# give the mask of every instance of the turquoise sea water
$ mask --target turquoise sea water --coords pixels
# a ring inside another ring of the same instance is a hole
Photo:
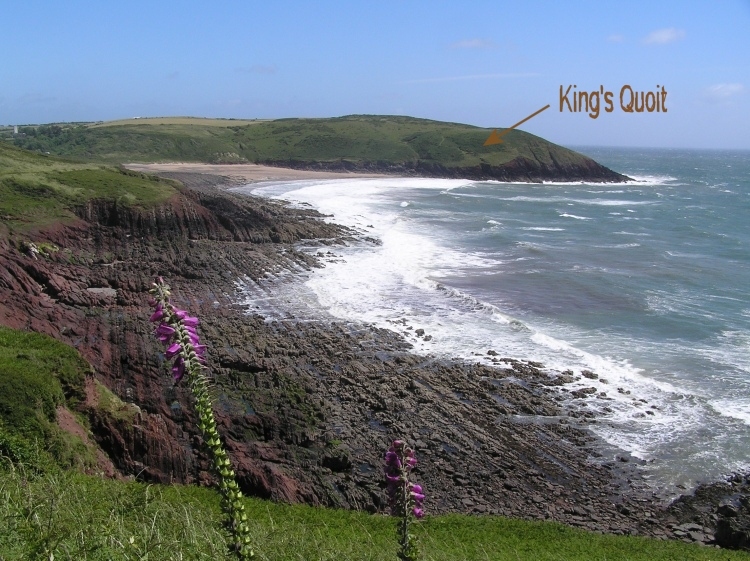
[[[592,429],[610,442],[648,460],[647,470],[655,485],[668,491],[676,484],[689,485],[750,466],[750,152],[578,148],[601,163],[635,179],[627,184],[521,184],[423,179],[369,179],[263,184],[242,189],[311,205],[340,222],[380,239],[383,245],[360,244],[331,250],[326,268],[314,272],[283,298],[293,314],[320,313],[346,320],[363,321],[405,332],[417,352],[479,360],[491,348],[501,355],[539,361],[552,370],[592,370],[607,382],[582,379],[572,387],[594,387],[607,398],[588,398],[586,407],[597,416]],[[431,341],[416,337],[406,326],[424,329]]]

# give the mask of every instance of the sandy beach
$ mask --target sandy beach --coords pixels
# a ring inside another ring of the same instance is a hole
[[[339,172],[304,170],[261,165],[251,164],[209,164],[177,162],[173,163],[157,163],[151,164],[129,163],[123,165],[127,168],[139,172],[159,174],[170,173],[194,173],[225,177],[229,179],[231,183],[252,183],[264,181],[306,180],[323,179],[383,177],[386,174],[350,172],[344,171]]]

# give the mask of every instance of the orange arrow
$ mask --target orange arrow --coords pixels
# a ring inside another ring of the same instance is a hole
[[[537,115],[550,107],[549,104],[539,110],[538,110],[522,120],[510,127],[504,130],[502,133],[498,134],[495,128],[490,135],[484,143],[483,146],[488,146],[502,143],[503,141],[502,137],[509,132]]]

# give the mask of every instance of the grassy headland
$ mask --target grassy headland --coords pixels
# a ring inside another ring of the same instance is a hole
[[[213,163],[259,163],[320,169],[338,169],[375,170],[449,176],[463,174],[502,178],[499,168],[505,168],[517,174],[533,169],[543,169],[551,177],[556,173],[561,180],[569,170],[594,178],[601,172],[589,158],[525,132],[514,130],[507,134],[503,144],[485,147],[484,142],[492,130],[469,125],[398,116],[351,115],[337,118],[305,119],[281,119],[270,121],[243,121],[181,118],[135,119],[88,125],[50,125],[20,128],[21,134],[11,137],[18,147],[82,160],[114,163],[179,161]],[[607,180],[618,180],[615,173]]]
[[[20,149],[5,142],[0,142],[0,222],[8,227],[21,230],[74,219],[71,208],[92,199],[115,201],[120,205],[145,207],[164,201],[176,192],[177,184],[169,181],[110,166],[77,163]]]

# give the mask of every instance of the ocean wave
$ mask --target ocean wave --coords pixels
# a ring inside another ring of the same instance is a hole
[[[592,218],[588,217],[584,217],[567,213],[559,213],[560,218],[561,217],[570,218],[578,220],[592,220]]]
[[[725,416],[742,421],[745,425],[750,425],[750,399],[729,398],[731,399],[721,399],[709,401],[709,404],[718,415]]]
[[[626,185],[664,185],[678,180],[678,178],[670,175],[646,175],[626,173],[627,176],[632,178],[634,180],[632,181],[625,182]]]
[[[603,244],[590,246],[593,247],[605,249],[611,249],[630,248],[641,247],[641,244],[637,243],[626,243],[622,244]]]
[[[323,268],[306,273],[304,289],[291,287],[279,297],[259,287],[252,288],[259,306],[282,316],[286,305],[315,306],[329,317],[378,325],[402,333],[417,353],[489,363],[485,352],[491,348],[503,356],[543,362],[550,373],[570,369],[580,378],[563,389],[595,387],[597,394],[584,401],[599,421],[590,427],[608,441],[644,458],[665,459],[646,468],[662,471],[688,478],[722,469],[741,456],[732,440],[750,445],[750,431],[742,431],[749,418],[750,350],[744,245],[735,250],[717,235],[732,225],[714,227],[713,218],[695,217],[694,232],[672,217],[699,214],[702,200],[731,220],[731,198],[719,194],[721,178],[711,179],[716,191],[666,175],[636,175],[635,181],[609,189],[601,185],[555,189],[536,184],[492,189],[483,182],[390,179],[311,182],[262,187],[263,194],[314,206],[334,222],[363,229],[384,243],[378,247],[362,243],[333,249],[338,255]],[[619,291],[637,304],[604,316],[596,306],[599,298],[619,298]],[[561,297],[555,283],[581,287],[576,306],[567,301],[555,308]],[[578,375],[584,368],[598,374],[596,381]],[[649,250],[609,252],[609,248],[637,248],[640,244]],[[732,233],[732,242],[744,243],[739,226]],[[432,340],[415,337],[416,328],[423,328]],[[720,268],[730,257],[737,267]],[[689,196],[692,208],[680,215]],[[570,400],[573,406],[582,408],[583,400]],[[530,305],[533,298],[549,307]],[[708,430],[715,438],[701,438]]]

